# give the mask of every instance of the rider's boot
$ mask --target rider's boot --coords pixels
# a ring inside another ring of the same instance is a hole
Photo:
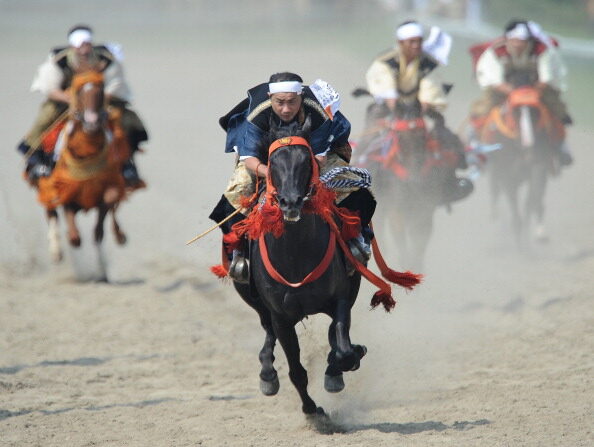
[[[473,191],[474,187],[473,183],[470,179],[463,177],[457,177],[454,175],[446,184],[443,190],[442,204],[447,204],[464,199]]]
[[[370,258],[372,253],[371,248],[371,241],[373,237],[373,232],[369,227],[365,227],[358,236],[348,241],[347,243],[349,247],[354,258],[364,265],[366,266]],[[348,271],[349,276],[354,273],[354,266],[349,266]]]
[[[243,250],[237,249],[233,250],[232,259],[229,266],[229,275],[233,281],[240,283],[245,284],[249,283],[249,262]]]
[[[46,154],[39,150],[33,152],[26,161],[26,166],[25,171],[28,181],[32,184],[36,184],[40,177],[46,177],[50,175],[53,168],[53,164],[50,158]]]
[[[561,167],[564,167],[569,166],[573,164],[573,157],[565,140],[560,144],[558,156],[559,154],[559,160]]]
[[[127,187],[136,189],[141,188],[145,186],[145,182],[141,179],[139,175],[138,170],[132,157],[131,157],[122,165],[122,174],[124,178]]]

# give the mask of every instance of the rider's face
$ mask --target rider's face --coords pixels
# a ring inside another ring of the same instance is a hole
[[[506,41],[506,46],[509,53],[514,56],[519,56],[525,51],[528,46],[528,40],[525,40],[513,38],[508,38]]]
[[[276,93],[270,95],[273,112],[284,122],[289,122],[295,118],[301,106],[302,98],[300,94],[289,92],[282,92]]]
[[[411,61],[415,59],[420,56],[422,49],[422,40],[421,36],[416,38],[413,38],[399,41],[400,48],[401,52],[404,56],[407,61]]]
[[[92,44],[89,42],[83,42],[80,47],[74,47],[76,52],[77,56],[84,58],[86,58],[91,54],[92,50]]]

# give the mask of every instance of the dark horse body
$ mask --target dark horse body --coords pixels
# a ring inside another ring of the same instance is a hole
[[[235,287],[244,300],[259,313],[261,323],[266,332],[266,339],[259,356],[262,367],[260,374],[262,392],[267,395],[275,395],[279,387],[278,377],[273,365],[274,359],[273,351],[277,338],[285,352],[289,367],[289,376],[301,398],[303,412],[307,414],[322,413],[307,392],[308,379],[306,371],[300,361],[300,348],[294,325],[309,315],[324,313],[332,319],[328,334],[331,349],[328,358],[325,380],[326,391],[337,392],[344,388],[342,372],[359,368],[360,360],[365,353],[365,347],[351,344],[349,332],[351,322],[350,312],[358,293],[361,276],[356,272],[348,277],[345,258],[338,248],[334,253],[328,267],[320,277],[312,282],[296,287],[285,285],[273,279],[266,269],[258,240],[250,244],[251,284],[235,283]],[[319,215],[301,213],[301,209],[308,196],[314,160],[309,149],[302,145],[292,145],[279,148],[270,156],[269,169],[272,184],[276,189],[276,198],[284,217],[284,232],[278,238],[269,233],[264,236],[269,259],[274,268],[289,282],[295,283],[301,281],[320,264],[333,235],[328,224]],[[270,136],[271,141],[287,136],[302,135],[298,129],[273,129]],[[307,119],[303,131],[307,133]]]
[[[535,231],[536,239],[546,240],[543,223],[544,219],[544,197],[549,176],[560,168],[556,165],[555,146],[560,144],[559,138],[553,135],[551,120],[549,113],[540,102],[539,93],[535,88],[528,86],[520,86],[510,94],[508,100],[492,112],[491,117],[496,116],[500,118],[486,123],[486,129],[483,133],[483,141],[500,143],[503,148],[488,155],[487,167],[490,178],[492,211],[495,215],[498,196],[502,193],[506,196],[510,206],[513,228],[517,243],[521,246],[524,240],[524,234],[533,219],[536,224]],[[524,206],[520,207],[520,193],[522,184],[526,184],[526,194]],[[546,118],[547,124],[543,124]]]
[[[430,159],[438,155],[427,148],[428,134],[422,114],[419,102],[405,103],[398,101],[395,112],[395,118],[390,127],[359,150],[358,164],[369,168],[373,175],[376,192],[382,205],[378,213],[384,228],[377,228],[385,234],[391,234],[395,241],[400,263],[407,268],[422,270],[423,258],[432,232],[434,212],[441,202],[444,190],[448,177],[446,169],[432,164]]]

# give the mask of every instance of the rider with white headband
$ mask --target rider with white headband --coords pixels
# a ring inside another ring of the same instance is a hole
[[[268,83],[262,83],[248,90],[246,98],[218,121],[227,134],[225,152],[236,153],[236,163],[234,172],[222,197],[209,217],[218,223],[241,207],[241,198],[250,196],[255,192],[256,176],[267,177],[267,148],[262,146],[272,122],[278,127],[288,126],[296,122],[302,125],[308,116],[311,122],[311,131],[309,141],[313,152],[320,164],[322,174],[333,168],[348,166],[351,155],[351,148],[348,140],[351,127],[349,122],[339,109],[340,98],[337,92],[327,83],[319,79],[309,85],[304,85],[301,76],[287,71],[271,75]],[[343,206],[359,211],[363,226],[367,227],[375,208],[375,200],[368,190],[350,186],[337,189],[337,202]],[[246,277],[234,276],[234,272],[243,270],[233,268],[239,263],[245,262],[242,251],[234,253],[230,268],[230,274],[235,280],[246,281]],[[245,218],[245,214],[237,214],[232,220],[220,226],[224,233],[228,233],[232,224]],[[360,180],[356,175],[347,172],[340,175],[341,179]],[[369,244],[372,235],[367,234],[363,244]],[[360,250],[368,252],[369,248],[365,246]],[[248,210],[242,210],[246,215]]]
[[[457,136],[446,127],[442,114],[447,105],[446,95],[451,86],[442,84],[434,74],[434,70],[441,65],[447,65],[452,40],[449,35],[436,27],[431,28],[428,38],[424,39],[425,29],[418,21],[406,21],[397,27],[395,33],[396,45],[375,59],[366,73],[367,89],[376,102],[367,109],[366,126],[377,131],[368,131],[359,144],[364,150],[372,140],[378,136],[382,128],[382,121],[387,117],[391,117],[394,113],[397,101],[409,105],[419,102],[424,113],[434,118],[439,125],[434,126],[433,133],[443,147],[458,151],[458,164],[449,171],[447,185],[443,189],[442,203],[449,203],[466,197],[472,191],[470,180],[457,178],[454,169],[466,167],[463,145]]]
[[[561,98],[561,94],[566,88],[566,68],[557,49],[557,42],[547,35],[537,23],[531,21],[514,19],[506,25],[503,36],[490,43],[479,56],[476,65],[476,79],[484,94],[471,106],[471,119],[474,126],[479,132],[485,117],[493,107],[504,102],[511,91],[517,86],[527,84],[536,86],[540,90],[542,102],[561,123],[566,124],[573,123]],[[565,147],[559,152],[561,164],[566,165],[571,163],[571,157]]]
[[[24,139],[19,145],[17,150],[29,156],[27,163],[27,172],[31,181],[35,182],[39,176],[48,175],[50,171],[49,166],[51,162],[39,148],[41,135],[67,110],[70,99],[69,88],[75,73],[91,70],[103,72],[105,93],[110,106],[119,108],[122,113],[122,125],[127,135],[132,151],[137,150],[140,143],[149,139],[146,130],[137,114],[128,107],[131,97],[131,93],[124,76],[121,60],[121,52],[118,46],[93,45],[93,33],[91,28],[85,25],[76,25],[67,33],[68,46],[53,49],[44,63],[40,65],[31,87],[31,91],[37,91],[46,96],[36,120]],[[124,167],[123,173],[129,186],[139,186],[143,184],[139,177],[133,161],[131,157]]]

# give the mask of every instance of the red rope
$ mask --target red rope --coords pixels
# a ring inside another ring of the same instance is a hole
[[[263,233],[259,238],[259,243],[260,253],[266,270],[271,277],[278,282],[284,285],[296,288],[319,279],[329,266],[335,253],[336,241],[336,235],[333,233],[330,234],[326,252],[319,264],[301,281],[296,283],[291,283],[280,274],[274,267],[270,261],[264,235]]]

